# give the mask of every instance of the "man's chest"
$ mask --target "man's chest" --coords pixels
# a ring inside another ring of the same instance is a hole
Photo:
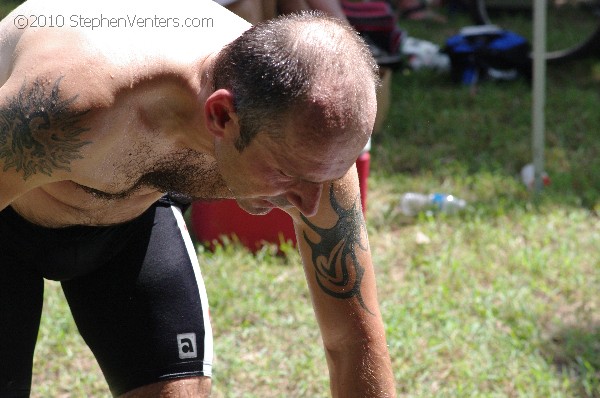
[[[151,191],[163,193],[175,192],[194,198],[202,197],[209,198],[219,197],[216,188],[222,183],[215,160],[209,155],[185,147],[175,147],[168,143],[163,143],[159,141],[148,142],[128,142],[108,153],[100,160],[93,162],[82,170],[82,174],[72,181],[81,189],[97,198],[107,200],[125,199],[132,196],[146,194]]]
[[[80,167],[72,169],[75,173],[72,180],[88,192],[98,197],[120,199],[151,189],[161,192],[198,190],[197,180],[207,181],[216,176],[214,159],[209,155],[194,147],[193,141],[187,136],[194,133],[193,117],[176,117],[166,108],[146,107],[138,101],[122,100],[102,112],[91,112],[88,119],[89,130],[85,138],[89,143],[81,152]]]

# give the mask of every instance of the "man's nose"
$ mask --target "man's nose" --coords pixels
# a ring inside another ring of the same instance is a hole
[[[293,190],[286,195],[286,199],[301,212],[304,216],[309,217],[314,216],[317,212],[322,191],[322,183],[301,182],[296,185]]]

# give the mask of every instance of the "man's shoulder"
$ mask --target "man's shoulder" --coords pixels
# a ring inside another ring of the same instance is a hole
[[[80,30],[45,27],[24,30],[12,48],[5,49],[9,60],[6,77],[0,81],[0,89],[4,98],[13,97],[24,90],[29,93],[42,92],[59,100],[70,100],[70,108],[76,112],[109,106],[113,103],[115,96],[119,89],[118,85],[123,83],[118,79],[127,73],[127,68],[121,68],[123,62],[117,64],[107,56],[106,52],[92,41]]]
[[[25,30],[17,28],[20,13],[21,13],[24,6],[22,5],[10,13],[4,19],[0,20],[0,86],[2,86],[9,77],[14,53],[16,46]]]
[[[20,92],[32,93],[43,89],[44,93],[70,101],[70,108],[76,113],[97,109],[106,109],[115,104],[118,96],[131,91],[141,82],[161,83],[160,76],[176,76],[192,81],[190,74],[202,59],[219,49],[248,26],[244,21],[232,27],[229,22],[240,19],[211,0],[186,1],[172,0],[173,8],[167,8],[164,1],[149,0],[140,8],[133,8],[139,1],[126,2],[111,0],[100,2],[77,2],[57,0],[50,3],[37,0],[28,0],[0,23],[0,34],[10,38],[0,50],[0,98],[14,98]],[[31,24],[33,16],[46,18],[45,26],[26,26],[22,29],[17,29],[15,18],[20,15],[27,17],[25,24]],[[192,18],[187,24],[202,23],[202,18],[213,18],[210,26],[189,27],[161,26],[165,23],[186,23],[184,18]],[[94,23],[102,23],[104,27],[81,26],[82,18],[101,18]],[[227,37],[214,37],[210,40],[202,40],[202,34],[212,35],[225,28],[230,31]],[[143,24],[129,24],[143,20]],[[50,24],[48,17],[54,18]]]

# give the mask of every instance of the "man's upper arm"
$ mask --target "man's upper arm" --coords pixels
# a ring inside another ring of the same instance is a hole
[[[82,139],[81,134],[88,130],[79,122],[84,112],[73,111],[72,104],[77,97],[65,97],[61,92],[61,83],[62,77],[49,75],[39,76],[32,75],[26,76],[14,73],[0,88],[0,209],[4,208],[21,195],[35,187],[54,181],[64,179],[71,172],[71,161],[81,158],[81,149],[90,143]]]
[[[0,210],[4,208],[8,205],[15,199],[28,190],[27,183],[27,179],[20,176],[15,152],[20,148],[17,137],[21,135],[18,130],[22,130],[21,121],[23,118],[17,111],[15,104],[17,96],[10,82],[6,82],[4,85],[0,86]]]

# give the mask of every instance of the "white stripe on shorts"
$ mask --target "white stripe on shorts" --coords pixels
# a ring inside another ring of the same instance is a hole
[[[213,352],[213,338],[210,320],[208,300],[204,282],[201,273],[197,255],[186,224],[180,209],[175,206],[171,206],[187,250],[189,257],[191,261],[199,292],[202,305],[205,335],[204,338],[204,349],[203,368],[204,376],[210,377],[212,374]]]

